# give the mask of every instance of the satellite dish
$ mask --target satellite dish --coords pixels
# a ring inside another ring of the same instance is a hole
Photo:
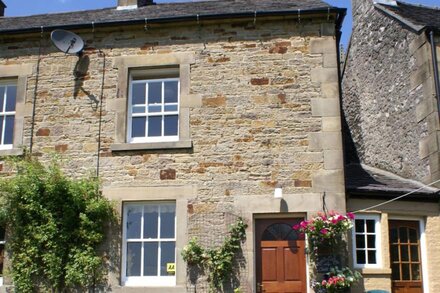
[[[51,32],[51,39],[54,45],[61,51],[67,54],[78,54],[83,50],[84,46],[84,42],[81,37],[72,32],[60,29],[58,29]]]

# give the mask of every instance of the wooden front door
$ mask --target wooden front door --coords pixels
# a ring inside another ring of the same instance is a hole
[[[262,220],[256,220],[256,235],[257,287],[257,292],[274,293],[306,293],[306,268],[305,245],[304,237],[300,237],[297,232],[292,229],[293,225],[298,224],[302,219],[266,219]]]
[[[392,293],[423,293],[422,272],[419,223],[418,221],[405,221],[391,220],[389,224],[390,261],[392,270]]]

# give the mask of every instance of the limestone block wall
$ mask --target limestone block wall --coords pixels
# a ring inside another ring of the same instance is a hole
[[[99,123],[99,101],[102,87],[104,93],[102,119],[100,174],[105,194],[120,204],[125,200],[148,200],[172,198],[178,201],[178,217],[185,217],[185,221],[177,221],[183,240],[206,233],[218,238],[226,232],[226,222],[240,214],[249,222],[248,237],[243,252],[246,265],[241,270],[240,287],[248,293],[254,287],[253,221],[255,214],[280,214],[307,217],[321,210],[324,193],[328,210],[345,211],[341,132],[334,23],[326,17],[321,19],[264,20],[221,23],[181,24],[167,27],[141,26],[76,31],[86,41],[85,56],[79,64],[77,56],[67,56],[51,46],[48,33],[43,34],[37,93],[33,152],[46,161],[56,152],[64,159],[64,170],[73,176],[94,176],[96,171]],[[188,115],[190,147],[171,149],[155,149],[111,151],[118,137],[121,91],[128,91],[121,85],[118,69],[120,58],[128,56],[156,56],[158,60],[173,60],[176,54],[191,55],[190,61],[180,66],[190,74],[181,77],[187,86],[185,111]],[[7,65],[32,64],[33,70],[27,79],[26,107],[31,108],[35,88],[39,35],[3,36],[0,43],[0,71],[5,71]],[[112,234],[115,254],[110,281],[115,292],[136,292],[119,286],[120,227],[116,227]],[[184,292],[194,290],[194,286],[186,283],[186,271],[178,248],[178,286],[169,292]],[[23,145],[30,146],[31,110],[24,116]],[[285,206],[272,198],[276,186],[283,187]],[[203,230],[197,229],[199,217],[207,220]],[[206,283],[200,282],[196,292],[207,290]],[[210,237],[202,245],[212,245]]]
[[[438,150],[436,134],[439,128],[437,109],[432,103],[434,99],[433,88],[432,69],[429,45],[424,34],[419,36],[375,8],[372,1],[357,0],[353,1],[354,23],[352,38],[343,79],[343,106],[346,119],[360,159],[364,163],[392,172],[401,176],[429,183],[438,179]]]

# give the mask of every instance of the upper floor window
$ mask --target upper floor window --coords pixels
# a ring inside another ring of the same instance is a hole
[[[178,78],[145,79],[132,74],[130,82],[128,113],[128,142],[134,143],[139,142],[166,142],[179,140],[179,92],[180,82]]]
[[[13,142],[14,126],[16,102],[17,88],[16,84],[12,82],[0,82],[0,136],[0,149],[11,149],[13,146]]]
[[[362,268],[375,267],[379,267],[380,263],[380,215],[356,215],[355,225],[353,231],[354,260],[355,267]]]

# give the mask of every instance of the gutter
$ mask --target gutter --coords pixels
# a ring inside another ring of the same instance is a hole
[[[346,8],[326,7],[321,8],[274,11],[260,11],[237,13],[217,14],[193,15],[174,17],[148,18],[142,18],[129,20],[113,21],[91,22],[63,25],[40,26],[36,27],[7,30],[0,30],[0,33],[8,35],[12,34],[29,33],[40,33],[42,30],[49,31],[56,29],[62,29],[69,30],[90,28],[92,25],[94,28],[101,27],[133,25],[140,24],[145,25],[148,20],[148,24],[158,24],[178,22],[183,22],[207,20],[234,19],[249,18],[255,18],[258,16],[297,16],[319,14],[336,14],[336,22],[337,28],[341,27],[343,19],[346,13]]]
[[[431,46],[432,60],[433,69],[435,86],[436,98],[437,98],[438,114],[440,117],[440,84],[438,68],[438,61],[436,51],[436,46],[434,36],[434,29],[430,29],[429,32],[429,37]]]

